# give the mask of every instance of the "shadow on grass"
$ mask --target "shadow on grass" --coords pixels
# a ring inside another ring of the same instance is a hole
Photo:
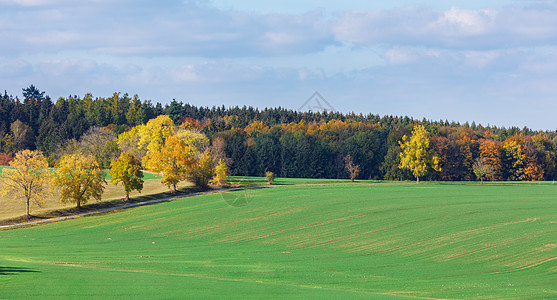
[[[36,273],[40,271],[33,270],[28,268],[10,267],[1,267],[0,265],[0,276],[3,275],[13,275],[19,273]]]
[[[125,205],[173,197],[185,196],[196,193],[210,191],[210,187],[205,188],[193,187],[187,187],[185,188],[179,189],[175,192],[170,191],[146,195],[142,196],[130,197],[130,200],[126,202],[123,198],[119,199],[98,202],[94,202],[82,205],[81,209],[74,207],[44,212],[38,214],[32,215],[30,219],[28,219],[24,216],[8,219],[0,220],[0,225],[9,225],[37,221],[54,218],[69,216],[106,209],[114,208]],[[115,209],[113,210],[101,213],[106,213],[118,211],[120,209]],[[155,202],[160,203],[167,201]],[[144,204],[148,206],[152,204]]]

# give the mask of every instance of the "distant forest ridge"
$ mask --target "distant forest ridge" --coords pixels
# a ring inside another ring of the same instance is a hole
[[[554,180],[557,176],[557,133],[553,131],[534,131],[527,128],[510,128],[443,121],[418,120],[408,117],[350,114],[335,112],[299,112],[279,107],[260,109],[249,107],[200,107],[175,101],[165,105],[141,100],[136,96],[118,93],[106,98],[95,98],[90,93],[82,97],[71,96],[53,101],[44,93],[32,85],[23,90],[23,100],[4,93],[0,98],[0,152],[9,155],[22,149],[41,150],[54,164],[54,159],[70,140],[79,140],[91,127],[106,127],[119,134],[160,115],[167,115],[177,124],[187,121],[195,128],[208,136],[212,141],[219,140],[224,146],[231,175],[263,176],[268,170],[282,177],[327,178],[348,178],[343,159],[348,153],[360,167],[359,179],[413,180],[411,172],[399,168],[401,148],[399,143],[404,135],[410,136],[415,124],[423,124],[430,135],[430,145],[439,156],[441,171],[431,171],[424,180],[477,180],[471,167],[480,156],[494,168],[489,180]]]

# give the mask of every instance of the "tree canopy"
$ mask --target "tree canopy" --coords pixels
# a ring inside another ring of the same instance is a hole
[[[0,195],[4,194],[9,194],[16,198],[24,199],[26,205],[26,217],[30,219],[30,205],[32,201],[40,205],[45,195],[45,191],[49,181],[50,177],[47,170],[48,164],[47,160],[40,151],[23,150],[16,153],[15,158],[10,163],[11,168],[3,168],[2,175],[5,179],[4,185],[0,191]]]
[[[426,175],[430,167],[437,171],[440,171],[439,164],[439,158],[430,146],[428,134],[424,126],[420,125],[416,125],[412,131],[412,135],[409,139],[405,134],[400,144],[403,151],[400,155],[401,159],[400,168],[410,169],[417,180],[419,184],[420,177]]]

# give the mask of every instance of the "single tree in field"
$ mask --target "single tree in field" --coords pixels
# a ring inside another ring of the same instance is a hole
[[[213,178],[213,182],[217,185],[222,186],[227,185],[227,181],[228,177],[227,173],[228,171],[225,163],[223,159],[219,159],[219,161],[214,171],[215,175]]]
[[[267,180],[269,185],[272,185],[274,181],[275,177],[275,174],[272,172],[271,171],[267,171],[265,174],[265,176]]]
[[[128,202],[129,200],[129,195],[134,189],[141,193],[143,186],[143,173],[141,169],[141,165],[140,160],[129,154],[124,152],[118,158],[113,160],[111,164],[111,168],[109,172],[111,176],[111,182],[115,185],[121,182],[124,188],[126,194],[125,197],[125,201]]]
[[[162,173],[162,178],[161,182],[169,187],[172,187],[174,192],[177,192],[176,184],[186,179],[189,171],[190,171],[195,161],[194,157],[195,153],[190,147],[186,146],[185,142],[179,139],[177,135],[169,136],[160,150],[156,150],[149,152],[145,158],[147,168],[156,173]]]
[[[78,210],[82,205],[87,203],[91,197],[100,202],[104,187],[106,174],[101,168],[99,164],[92,155],[86,156],[82,154],[71,154],[63,156],[58,165],[58,168],[53,179],[53,185],[59,188],[60,194],[60,199],[62,203],[76,203]]]
[[[412,133],[412,137],[403,136],[402,142],[399,142],[403,151],[400,155],[401,161],[399,168],[411,169],[419,184],[419,178],[427,174],[429,168],[439,171],[441,170],[439,166],[439,158],[430,146],[430,142],[427,131],[423,125],[416,125]]]
[[[352,182],[354,182],[355,178],[359,175],[360,171],[360,166],[355,164],[350,154],[348,154],[344,157],[345,165],[345,170],[349,173],[351,181]]]
[[[474,173],[481,182],[481,184],[483,184],[483,180],[484,178],[492,175],[494,171],[493,166],[489,165],[486,159],[482,157],[478,157],[480,158],[477,158],[472,167]]]
[[[40,201],[43,200],[46,186],[49,178],[47,169],[48,165],[47,160],[40,151],[23,150],[18,152],[13,160],[8,164],[13,168],[4,168],[2,172],[5,182],[3,187],[0,191],[0,194],[4,195],[8,194],[12,195],[16,198],[21,198],[25,200],[26,206],[26,217],[30,219],[30,204],[31,200],[40,205]]]

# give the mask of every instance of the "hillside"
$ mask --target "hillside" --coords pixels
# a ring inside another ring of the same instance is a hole
[[[440,184],[336,183],[284,186],[196,197],[99,216],[89,217],[31,228],[0,231],[0,282],[0,298],[40,296],[48,298],[89,297],[201,297],[243,298],[247,296],[278,298],[289,296],[321,298],[399,296],[414,298],[470,298],[475,297],[518,298],[551,298],[557,296],[555,280],[557,262],[555,185],[523,184],[476,185],[472,184]]]

